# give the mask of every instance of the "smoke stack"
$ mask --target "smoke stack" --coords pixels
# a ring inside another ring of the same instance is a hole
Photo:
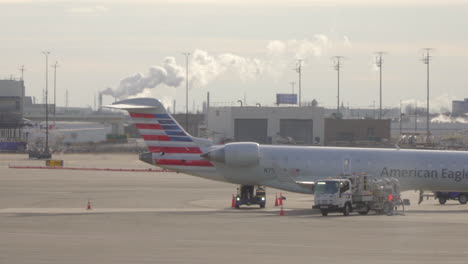
[[[173,114],[176,114],[176,100],[173,100]]]

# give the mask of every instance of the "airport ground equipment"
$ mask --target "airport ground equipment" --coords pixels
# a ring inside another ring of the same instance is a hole
[[[260,207],[261,208],[265,208],[266,202],[266,195],[265,188],[261,186],[257,186],[257,188],[254,187],[256,186],[250,185],[240,185],[237,191],[236,199],[235,208],[239,209],[241,205],[259,205]]]
[[[30,150],[29,149],[28,154],[29,159],[49,159],[53,156],[52,155],[50,152],[44,151],[34,150]]]
[[[339,178],[327,179],[317,181],[315,185],[315,199],[313,209],[319,209],[322,215],[326,216],[331,212],[341,212],[346,216],[355,211],[362,215],[366,215],[371,210],[379,214],[393,215],[400,205],[404,210],[404,204],[409,205],[409,200],[402,201],[400,194],[400,185],[398,179],[389,178],[385,178],[381,180],[374,180],[365,175],[356,176],[352,175]]]
[[[447,200],[458,200],[460,204],[466,204],[468,201],[468,193],[464,192],[434,192],[434,195],[435,199],[439,199],[438,200],[441,205],[445,204]]]

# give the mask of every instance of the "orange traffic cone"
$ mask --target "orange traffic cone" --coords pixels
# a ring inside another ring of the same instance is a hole
[[[279,214],[280,216],[284,216],[285,215],[282,204],[281,206],[280,213]]]
[[[87,206],[87,210],[91,210],[92,209],[90,201],[88,200]]]
[[[276,192],[275,194],[275,207],[279,206],[278,205],[278,198]]]
[[[284,205],[283,204],[283,199],[282,192],[280,192],[279,203],[280,206]]]
[[[236,205],[236,200],[234,194],[232,196],[232,201],[231,206],[233,209]]]

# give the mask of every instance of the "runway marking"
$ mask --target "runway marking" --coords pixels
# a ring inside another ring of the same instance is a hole
[[[154,169],[150,168],[146,169],[129,169],[107,168],[91,168],[69,167],[59,167],[37,166],[21,166],[9,165],[8,167],[11,169],[41,169],[62,170],[75,170],[96,171],[102,171],[133,172],[175,172],[170,170],[164,169]]]
[[[229,208],[95,208],[88,210],[84,208],[8,208],[0,209],[0,214],[69,214],[83,214],[87,213],[91,214],[96,213],[182,213],[215,212],[222,213],[237,212],[240,214],[250,212],[250,213],[273,212],[279,212],[279,209],[246,210],[237,210]],[[285,212],[292,209],[285,209]]]
[[[149,213],[153,212],[156,213],[189,212],[213,212],[222,210],[223,209],[200,208],[100,208],[88,210],[85,208],[6,208],[4,209],[0,209],[0,214],[22,214],[26,213],[31,214],[65,214],[102,213]]]

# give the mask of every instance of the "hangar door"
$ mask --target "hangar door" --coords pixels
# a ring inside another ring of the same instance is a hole
[[[284,138],[290,137],[296,144],[309,145],[313,145],[313,120],[309,119],[306,120],[302,119],[280,119],[280,136]]]
[[[263,143],[263,144],[268,142],[267,131],[268,122],[267,119],[235,119],[235,141],[251,141],[259,143]]]

